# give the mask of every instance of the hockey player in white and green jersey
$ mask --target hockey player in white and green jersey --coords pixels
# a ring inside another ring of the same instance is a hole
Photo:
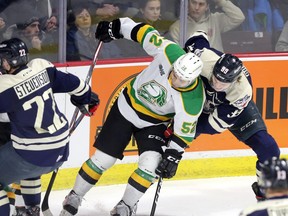
[[[134,215],[136,210],[136,204],[146,191],[155,181],[159,174],[164,178],[172,178],[176,173],[178,164],[187,145],[193,141],[198,118],[202,110],[205,99],[203,83],[199,76],[203,66],[202,61],[194,54],[190,53],[186,54],[181,47],[163,37],[151,26],[144,23],[136,23],[128,18],[122,18],[109,22],[104,21],[99,23],[95,35],[100,41],[109,42],[115,39],[123,38],[140,43],[143,48],[149,55],[153,56],[153,62],[132,80],[121,93],[113,105],[101,131],[94,144],[96,151],[80,168],[74,187],[63,202],[63,209],[60,215],[75,215],[83,197],[98,181],[103,173],[115,163],[117,159],[122,159],[124,150],[133,135],[137,143],[139,156],[138,168],[132,173],[128,181],[127,187],[122,199],[111,212],[111,215],[127,216]],[[169,141],[163,134],[170,119],[174,119],[174,134]]]

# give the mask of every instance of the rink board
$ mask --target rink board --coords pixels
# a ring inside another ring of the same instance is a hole
[[[94,91],[100,95],[101,104],[94,116],[90,118],[85,118],[79,127],[71,137],[70,152],[69,160],[63,166],[58,174],[54,187],[56,189],[67,188],[71,187],[74,182],[77,172],[82,163],[94,152],[93,144],[95,136],[99,133],[109,111],[116,98],[121,90],[126,84],[130,80],[149,64],[149,62],[141,62],[143,63],[124,64],[102,65],[96,66],[93,73],[91,85]],[[253,152],[242,143],[238,141],[227,131],[219,135],[202,135],[193,142],[185,154],[184,159],[181,163],[176,178],[178,179],[229,176],[253,175],[255,172],[255,164],[256,158]],[[242,59],[253,77],[254,95],[254,99],[265,121],[269,131],[274,137],[287,157],[287,147],[288,133],[285,131],[288,125],[288,74],[286,70],[288,67],[288,61],[284,58],[257,58]],[[119,162],[113,167],[105,173],[99,184],[106,184],[125,183],[131,173],[137,166],[137,145],[132,138],[125,152],[126,157],[123,162]],[[70,102],[69,97],[60,95],[57,99],[61,101],[61,107],[70,120],[74,109]],[[89,66],[79,66],[60,68],[75,74],[81,78],[85,79]],[[51,174],[43,176],[43,188],[45,188]]]

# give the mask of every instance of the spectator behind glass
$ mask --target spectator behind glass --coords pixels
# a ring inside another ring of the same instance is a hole
[[[40,19],[41,29],[41,30],[45,32],[46,36],[46,41],[48,41],[52,43],[58,42],[58,20],[56,15],[51,15],[49,18],[45,17]]]
[[[28,47],[30,60],[34,59],[35,58],[44,57],[48,60],[54,63],[57,59],[57,45],[52,46],[52,45],[47,42],[46,41],[46,37],[45,32],[41,30],[40,26],[40,22],[38,16],[34,15],[32,11],[24,11],[28,13],[23,14],[22,21],[11,26],[8,28],[12,28],[9,31],[12,29],[12,37],[16,37],[24,41]],[[29,17],[26,15],[30,14],[31,16]]]
[[[168,30],[172,22],[169,22],[169,20],[163,20],[159,17],[161,17],[161,1],[159,0],[141,0],[143,1],[138,1],[138,5],[139,9],[138,13],[134,16],[131,18],[136,22],[141,22],[146,23],[152,26],[162,35],[169,39]],[[119,41],[115,41],[119,46],[126,57],[147,57],[149,56],[142,47],[139,43],[135,43],[134,41],[125,40]]]
[[[4,34],[7,28],[7,24],[6,23],[7,19],[5,14],[4,13],[0,13],[0,42],[2,42],[5,38],[4,39]]]
[[[210,45],[218,50],[223,51],[222,39],[221,38],[221,33],[226,32],[235,28],[243,22],[245,18],[240,8],[239,8],[230,1],[228,0],[189,0],[187,28],[185,39],[186,40],[195,32],[198,30],[206,31],[210,39]],[[180,20],[178,20],[171,25],[169,31],[171,36],[175,42],[179,43],[180,27]],[[212,1],[222,12],[211,13],[209,6],[209,1]]]
[[[50,17],[52,12],[57,6],[58,5],[54,5],[52,8],[51,1],[55,2],[53,1],[55,0],[9,0],[9,5],[7,0],[7,6],[4,12],[7,16],[9,26],[24,20],[23,19],[23,15],[29,12],[36,13],[37,13],[39,18],[42,17]],[[31,14],[27,14],[27,16],[32,16]],[[18,12],[19,14],[16,13]]]
[[[159,33],[163,35],[165,32],[164,28],[162,28],[160,20],[161,8],[161,1],[159,0],[140,0],[142,1],[138,1],[139,10],[137,14],[131,18],[136,22],[141,22],[146,23],[152,26],[159,31]],[[150,56],[143,49],[140,44],[124,40],[126,41],[122,41],[119,45],[123,51],[126,50],[127,57],[144,56]],[[167,31],[168,27],[166,30]]]
[[[161,5],[161,1],[159,0],[141,0],[143,1],[139,1],[139,7],[140,7],[139,11],[132,19],[136,22],[143,22],[153,26],[154,27],[156,27],[157,23],[158,20],[159,22],[160,17]]]
[[[275,47],[275,51],[280,52],[287,52],[288,50],[288,21],[286,21],[286,22],[281,33],[279,38],[277,42]]]
[[[76,6],[81,3],[86,5],[87,8],[89,8],[91,19],[92,17],[92,23],[97,23],[101,20],[106,19],[104,20],[111,19],[121,16],[120,15],[121,9],[125,11],[126,7],[122,7],[126,4],[120,2],[120,3],[114,0],[69,0],[68,3],[68,10],[79,6]],[[121,6],[121,8],[120,9],[120,4]]]
[[[68,21],[71,25],[67,33],[67,48],[66,57],[67,61],[75,61],[88,60],[92,60],[96,49],[97,43],[94,35],[96,30],[96,25],[92,25],[91,16],[89,11],[87,5],[81,3],[76,5],[75,5],[73,9],[69,12],[68,17]],[[99,54],[99,58],[115,58],[120,57],[120,49],[113,42],[108,44],[104,44]]]

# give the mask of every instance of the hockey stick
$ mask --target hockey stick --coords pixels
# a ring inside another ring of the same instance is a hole
[[[156,209],[158,201],[158,200],[160,193],[161,188],[163,180],[162,176],[160,176],[158,182],[154,198],[152,207],[151,211],[150,216],[154,216],[155,214]]]
[[[43,202],[42,200],[41,210],[44,216],[53,216],[53,215],[49,208],[49,196],[53,186],[56,176],[58,172],[58,169],[55,169],[52,173],[47,189],[44,197]]]
[[[59,168],[56,168],[52,173],[48,186],[43,199],[41,207],[41,210],[44,216],[53,216],[53,215],[49,207],[49,196],[56,178]],[[80,122],[80,120],[76,127],[75,126],[73,130],[70,130],[73,128],[70,128],[69,135],[70,137],[71,135],[79,124]],[[81,121],[83,119],[82,117]]]
[[[86,83],[89,83],[91,79],[93,71],[94,68],[97,62],[98,55],[102,46],[103,41],[101,41],[99,42],[94,54],[93,60],[89,68],[89,70],[85,80]],[[73,128],[76,121],[79,111],[79,110],[76,106],[71,120],[70,127],[71,128]]]
[[[41,210],[44,216],[53,216],[53,215],[49,207],[49,196],[51,191],[58,172],[59,168],[56,168],[52,173],[43,201],[42,200]],[[79,114],[79,109],[76,107],[70,123],[69,137],[73,133],[82,120],[84,116],[83,113],[77,120],[78,112]],[[102,46],[103,41],[100,41],[95,51],[93,61],[91,65],[90,66],[88,73],[86,77],[85,82],[88,83],[90,82],[92,76],[93,70],[96,64],[98,55]]]

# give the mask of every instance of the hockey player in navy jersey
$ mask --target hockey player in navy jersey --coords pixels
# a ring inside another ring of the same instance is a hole
[[[132,172],[122,199],[109,214],[115,216],[130,216],[135,214],[138,201],[155,181],[157,176],[161,174],[163,178],[172,178],[176,173],[179,162],[186,147],[194,138],[197,120],[202,110],[205,99],[204,87],[199,76],[202,69],[202,62],[195,54],[187,53],[177,44],[160,36],[159,32],[149,25],[144,23],[136,23],[129,18],[120,18],[111,22],[103,21],[99,23],[96,32],[96,38],[104,42],[109,42],[115,39],[125,38],[139,43],[147,53],[153,57],[153,61],[139,74],[128,83],[113,105],[102,128],[94,144],[96,151],[82,166],[79,171],[73,189],[66,197],[64,201],[61,216],[75,215],[83,197],[99,180],[104,172],[112,166],[119,159],[123,159],[123,153],[133,134],[138,146],[139,161],[137,169]],[[174,117],[174,135],[168,144],[163,134],[169,121]]]
[[[54,98],[54,93],[68,93],[71,97],[71,102],[83,113],[90,116],[97,108],[99,104],[99,100],[97,94],[93,93],[89,85],[72,74],[62,72],[56,69],[53,64],[43,59],[34,59],[28,63],[28,50],[26,45],[22,40],[15,38],[0,43],[0,71],[7,74],[1,75],[0,84],[0,113],[7,112],[11,125],[11,140],[0,148],[0,208],[1,216],[9,216],[10,212],[7,195],[3,188],[10,184],[24,179],[35,178],[40,179],[41,174],[48,173],[61,166],[63,162],[67,160],[69,153],[69,128],[68,121],[62,112],[58,109],[57,104]],[[33,202],[29,203],[28,215],[40,215],[38,206],[33,206]]]
[[[260,177],[259,186],[263,189],[265,194],[266,200],[262,202],[259,202],[255,205],[249,207],[243,210],[240,214],[240,216],[288,216],[288,161],[285,159],[279,159],[275,157],[264,162],[260,167],[262,175]]]
[[[252,83],[250,75],[248,71],[242,63],[236,56],[229,54],[225,54],[210,47],[206,33],[201,31],[197,31],[185,42],[185,51],[197,54],[203,62],[203,68],[201,76],[205,86],[206,94],[206,101],[201,115],[199,118],[196,131],[196,137],[202,134],[218,134],[228,129],[238,140],[243,142],[251,148],[256,153],[258,160],[256,164],[256,174],[258,178],[260,174],[259,167],[264,161],[273,157],[279,157],[280,153],[279,147],[274,139],[268,132],[265,124],[255,104],[252,99]],[[264,200],[265,198],[256,181],[252,184],[252,188],[255,193],[258,200]]]

